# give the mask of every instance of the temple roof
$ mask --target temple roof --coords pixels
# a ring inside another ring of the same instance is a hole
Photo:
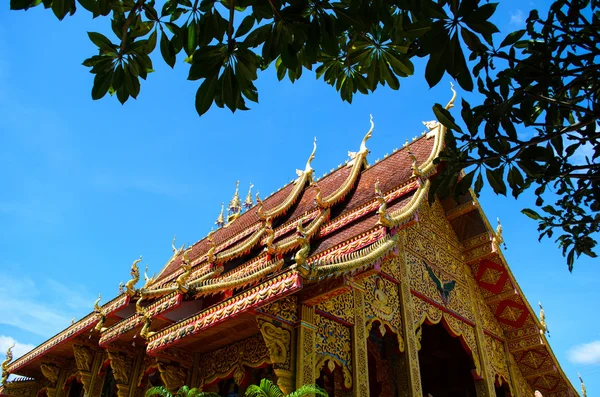
[[[42,356],[52,351],[86,331],[92,331],[102,347],[118,340],[128,342],[151,324],[156,331],[147,333],[147,353],[160,356],[172,346],[199,346],[189,337],[200,334],[212,342],[203,348],[214,348],[231,340],[209,339],[218,329],[208,330],[210,324],[216,324],[228,317],[234,318],[242,336],[245,322],[253,316],[250,310],[299,290],[306,284],[332,277],[358,273],[384,258],[397,246],[397,231],[414,223],[420,207],[426,200],[431,178],[437,173],[433,161],[441,150],[446,129],[441,124],[373,165],[367,163],[368,150],[366,144],[373,131],[373,125],[364,138],[357,152],[349,152],[349,161],[317,180],[310,164],[315,155],[316,144],[303,170],[298,170],[296,179],[262,201],[258,198],[254,206],[231,217],[231,221],[187,248],[173,246],[173,255],[155,278],[139,289],[125,292],[11,364],[9,371],[28,375],[36,369]],[[547,391],[567,390],[570,395],[577,394],[560,368],[543,334],[539,332],[541,325],[517,284],[498,247],[498,236],[491,227],[474,196],[470,196],[457,203],[445,202],[446,216],[464,247],[463,252],[490,307],[503,328],[496,337],[507,339],[521,371],[527,371],[525,353],[536,350],[550,361],[549,374],[557,381]],[[522,336],[510,333],[525,329],[527,337],[536,339],[527,348],[511,347],[511,339],[520,344]],[[522,312],[517,322],[507,320],[504,311],[507,306],[518,307]],[[502,286],[490,286],[486,268],[499,273]],[[543,388],[538,378],[529,380],[533,388]],[[234,206],[237,212],[239,199],[237,189]]]

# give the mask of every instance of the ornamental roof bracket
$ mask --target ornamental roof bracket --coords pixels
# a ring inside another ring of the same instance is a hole
[[[216,244],[212,238],[213,230],[211,230],[207,236],[207,241],[210,243],[210,247],[207,253],[207,262],[210,263],[214,263],[216,258],[215,257]]]
[[[104,324],[106,320],[106,312],[103,308],[98,305],[102,298],[100,293],[97,299],[94,303],[94,312],[98,315],[99,319],[99,320],[95,327],[94,328],[95,331],[101,332],[105,330]]]
[[[391,226],[387,227],[397,227],[407,223],[412,220],[415,214],[427,196],[431,184],[430,180],[426,180],[424,184],[420,186],[407,204],[403,207],[391,213],[388,213],[387,216]]]
[[[183,269],[183,273],[178,276],[176,280],[177,290],[181,293],[185,293],[189,290],[188,281],[192,272],[192,266],[190,262],[188,257],[188,253],[192,251],[192,246],[183,252],[183,259],[181,267]]]
[[[418,165],[416,156],[411,152],[409,148],[407,148],[407,153],[412,162],[412,163],[411,167],[413,172],[412,176],[414,177],[421,178],[422,174],[422,173]]]
[[[347,164],[347,167],[353,166],[357,161],[364,162],[367,166],[366,157],[370,152],[366,146],[366,141],[372,137],[372,133],[374,129],[374,124],[372,115],[370,115],[370,122],[371,126],[369,130],[364,137],[362,141],[358,152],[353,152],[349,151],[348,154],[351,159]]]
[[[10,373],[9,374],[8,368],[13,358],[13,355],[12,350],[15,346],[14,342],[8,349],[6,353],[6,357],[2,364],[1,363],[2,372],[1,383],[0,383],[2,386],[6,386],[7,380]]]
[[[271,218],[267,218],[265,228],[266,239],[265,246],[265,251],[270,255],[275,255],[278,251],[275,245],[274,244],[275,233],[272,227],[272,222]]]
[[[391,222],[387,213],[387,202],[379,186],[379,178],[375,184],[376,199],[379,203],[379,207],[377,211],[379,219],[377,224],[387,227],[393,226],[392,222]]]
[[[132,265],[130,273],[132,277],[125,285],[125,293],[129,296],[134,296],[136,292],[135,287],[136,283],[138,282],[140,277],[139,270],[137,264],[142,260],[142,256],[140,254],[140,258],[135,260]]]

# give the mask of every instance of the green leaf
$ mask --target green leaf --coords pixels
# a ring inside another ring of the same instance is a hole
[[[157,30],[154,30],[149,37],[147,41],[146,48],[146,53],[148,54],[153,52],[156,46],[157,38]]]
[[[85,9],[90,12],[96,14],[99,10],[98,4],[96,0],[78,0],[79,4]]]
[[[70,10],[70,5],[68,4],[70,0],[53,0],[52,3],[52,10],[56,17],[60,20],[62,20]]]
[[[249,32],[252,28],[253,27],[256,20],[255,16],[251,14],[245,17],[240,25],[237,29],[235,34],[235,38],[237,38],[243,36]]]
[[[435,115],[439,122],[448,128],[457,131],[462,132],[461,128],[455,124],[455,120],[448,110],[443,107],[439,104],[435,104],[433,107],[433,111]]]
[[[106,95],[111,84],[113,75],[113,70],[111,69],[106,72],[101,74],[97,74],[94,79],[92,90],[92,99],[96,100],[100,99]]]
[[[518,30],[507,35],[500,45],[499,49],[500,48],[511,45],[519,41],[526,32],[526,30]]]
[[[427,81],[430,88],[433,87],[439,83],[443,76],[445,71],[445,65],[441,61],[444,51],[431,54],[426,66],[425,76]]]
[[[383,54],[384,58],[392,68],[395,73],[400,76],[404,77],[412,75],[414,72],[414,67],[411,61],[405,57],[390,51],[388,51]]]
[[[164,32],[161,36],[160,45],[160,50],[163,58],[168,65],[173,69],[176,59],[175,51],[172,44],[169,40]]]
[[[88,35],[90,39],[96,46],[102,50],[109,51],[113,51],[116,46],[113,44],[111,42],[107,37],[99,33],[95,32],[88,32]]]
[[[113,77],[111,86],[114,91],[115,89],[115,91],[119,89],[123,86],[124,80],[124,70],[121,64],[119,64],[115,70]]]
[[[196,31],[197,25],[196,20],[192,18],[190,21],[187,31],[187,40],[185,48],[187,55],[191,54],[195,51],[197,44],[197,29]]]
[[[456,186],[456,194],[458,195],[462,195],[468,192],[468,189],[471,187],[476,170],[472,170],[472,171],[466,174],[459,182]]]
[[[474,185],[474,191],[478,198],[480,192],[483,187],[483,178],[481,172],[479,172],[476,181]]]
[[[501,167],[493,170],[486,168],[486,176],[490,185],[493,189],[495,193],[500,194],[506,196],[506,190],[507,192],[506,186],[504,182],[503,176],[503,172],[504,168]]]
[[[524,209],[521,212],[530,218],[534,220],[538,220],[541,219],[541,216],[535,211],[528,208]]]

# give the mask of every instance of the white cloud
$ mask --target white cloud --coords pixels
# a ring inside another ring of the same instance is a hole
[[[577,345],[572,347],[567,353],[569,361],[575,364],[587,365],[591,364],[600,363],[600,340],[596,340],[589,343]]]
[[[519,9],[514,12],[510,12],[510,24],[513,25],[518,26],[522,26],[525,20],[525,16],[522,10]]]
[[[56,281],[50,280],[44,281],[41,285],[26,277],[16,277],[0,273],[0,318],[0,323],[15,327],[46,338],[55,334],[69,325],[73,315],[86,315],[95,299],[82,291],[69,288]]]
[[[17,341],[13,338],[5,335],[0,335],[0,355],[2,355],[2,359],[4,359],[6,353],[9,347],[14,346],[12,350],[13,354],[13,359],[17,359],[34,348],[35,346],[31,344],[27,344],[21,343]]]

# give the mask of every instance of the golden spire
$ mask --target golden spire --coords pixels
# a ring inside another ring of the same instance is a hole
[[[581,376],[579,372],[578,375],[578,377],[580,381],[581,385],[582,395],[582,397],[587,397],[587,393],[585,385]]]
[[[221,227],[225,224],[224,217],[224,203],[222,203],[221,207],[221,211],[215,223],[218,226],[216,227]]]
[[[253,205],[252,194],[252,189],[254,185],[252,184],[251,183],[244,203],[244,208],[247,210],[251,208],[254,204]]]
[[[546,321],[545,312],[542,306],[541,302],[538,302],[539,308],[540,306],[540,310],[539,314],[541,327],[540,332],[542,335],[548,333],[549,335],[549,333]]]
[[[236,181],[236,189],[234,195],[229,204],[228,209],[228,217],[227,221],[228,223],[234,220],[240,215],[241,209],[241,202],[239,196],[239,181]]]

